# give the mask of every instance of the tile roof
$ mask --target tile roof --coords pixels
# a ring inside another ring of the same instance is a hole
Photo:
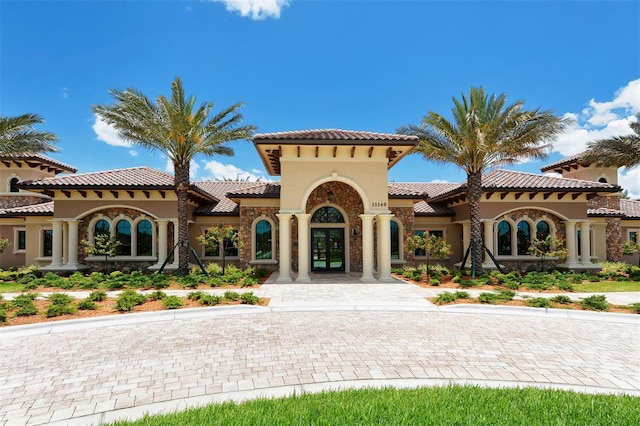
[[[61,173],[65,172],[70,173],[74,173],[78,170],[74,167],[58,161],[41,154],[35,153],[24,153],[20,154],[7,154],[0,156],[0,161],[20,161],[36,163],[49,168],[54,168],[56,173]]]
[[[489,172],[482,177],[482,186],[484,191],[499,190],[507,191],[512,190],[547,191],[574,192],[586,191],[609,192],[618,192],[620,187],[612,184],[558,177],[515,171],[502,170],[500,169]],[[431,197],[438,200],[456,194],[466,191],[467,186],[466,182],[458,186]]]
[[[569,166],[575,166],[582,165],[586,166],[589,165],[580,161],[581,157],[585,152],[581,152],[562,159],[544,166],[539,169],[543,172],[554,171],[559,173],[565,168]]]
[[[48,216],[53,215],[54,209],[54,201],[41,203],[24,206],[2,209],[0,209],[0,217],[28,216]]]
[[[631,219],[640,219],[640,201],[636,200],[622,199],[620,201],[620,208],[624,213],[626,218]]]
[[[414,211],[416,216],[454,216],[454,211],[441,204],[435,203],[429,203],[425,201],[420,201],[414,205]]]
[[[393,198],[410,198],[413,196],[418,195],[423,198],[430,197],[434,197],[442,193],[448,192],[461,186],[460,183],[427,182],[426,182],[393,182],[389,184],[389,195]]]
[[[624,211],[606,208],[599,208],[595,209],[587,209],[587,215],[590,217],[624,217],[625,213]]]
[[[373,142],[385,142],[389,141],[400,142],[409,142],[415,145],[418,141],[418,137],[411,135],[406,135],[382,133],[363,131],[356,131],[337,129],[313,129],[311,130],[293,131],[257,134],[253,137],[254,142],[271,141],[275,140],[282,141],[299,141],[303,140],[324,141],[331,141],[333,144],[335,141],[356,142],[361,141],[369,144]]]
[[[135,188],[148,187],[152,189],[162,188],[167,189],[174,189],[174,179],[172,175],[158,170],[147,167],[134,167],[79,174],[21,182],[20,186],[26,189],[38,188],[43,189],[86,187],[87,188],[116,188],[120,187],[127,188]]]
[[[195,182],[194,184],[204,191],[210,194],[218,200],[218,202],[208,203],[200,206],[193,212],[197,215],[216,215],[239,214],[239,205],[228,197],[234,195],[242,195],[250,197],[263,197],[268,198],[275,197],[279,197],[280,191],[280,187],[279,183],[267,182],[247,182],[225,181],[207,181],[203,182]]]

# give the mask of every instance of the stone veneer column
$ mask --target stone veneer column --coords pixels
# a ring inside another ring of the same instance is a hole
[[[566,236],[567,258],[565,263],[558,266],[562,266],[568,268],[574,268],[578,266],[577,259],[576,241],[576,237],[575,222],[571,221],[564,221],[566,229]]]
[[[389,282],[395,281],[391,275],[391,248],[390,225],[391,218],[395,215],[392,214],[377,214],[378,223],[377,227],[378,249],[378,280]]]
[[[370,214],[361,214],[360,217],[362,221],[362,260],[363,270],[361,280],[366,282],[374,280],[373,272],[374,260],[373,224],[374,215]]]
[[[68,227],[68,248],[67,265],[74,268],[78,266],[78,225],[79,221],[75,219],[66,220]]]
[[[158,226],[158,244],[157,265],[161,266],[166,258],[168,251],[168,220],[164,219],[157,219],[156,222]]]
[[[298,274],[295,282],[310,282],[309,274],[309,262],[310,256],[309,251],[310,247],[309,238],[309,222],[310,214],[295,214],[298,221]]]
[[[494,233],[495,221],[491,220],[484,220],[484,246],[493,252],[494,248]],[[490,268],[495,266],[489,255],[487,251],[483,247],[481,248],[484,252],[484,257],[483,268]]]
[[[291,264],[291,226],[290,222],[292,215],[288,213],[275,214],[279,220],[279,275],[276,281],[281,282],[289,283],[292,281],[290,272]]]
[[[581,255],[580,264],[588,266],[592,265],[590,258],[591,253],[590,248],[591,248],[590,239],[590,224],[588,220],[580,222],[580,229],[581,233],[580,246]]]
[[[62,221],[58,219],[54,219],[52,223],[52,262],[50,266],[62,266],[63,237],[62,226]]]

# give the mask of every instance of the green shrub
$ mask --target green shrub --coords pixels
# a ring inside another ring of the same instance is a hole
[[[226,284],[221,276],[212,276],[208,277],[207,282],[211,287],[220,287],[225,285]]]
[[[24,275],[16,281],[19,284],[25,285],[28,284],[37,279],[36,275],[32,273],[28,273]]]
[[[71,304],[74,300],[74,298],[67,294],[63,293],[54,293],[50,295],[46,298],[51,302],[52,305],[58,305],[62,306]]]
[[[170,286],[170,281],[168,276],[162,273],[156,272],[152,273],[154,274],[149,275],[149,280],[151,283],[154,289],[158,290],[166,288]]]
[[[538,298],[526,299],[525,298],[524,302],[527,306],[541,308],[548,308],[550,307],[550,303],[549,299],[542,297],[536,297]]]
[[[499,290],[496,292],[491,293],[485,292],[481,293],[478,298],[478,301],[482,303],[496,304],[512,300],[515,295],[515,292],[510,290]]]
[[[627,282],[631,281],[629,277],[622,275],[616,275],[614,278],[615,281],[622,282]]]
[[[34,305],[33,303],[36,298],[37,298],[38,294],[34,293],[23,293],[21,294],[16,296],[11,302],[13,307],[16,308],[21,308],[21,307]]]
[[[245,292],[240,295],[240,300],[242,304],[254,305],[260,302],[260,298],[257,296],[252,293],[254,292]]]
[[[451,281],[454,283],[460,283],[463,279],[462,275],[459,273],[452,277]]]
[[[619,274],[623,274],[627,272],[629,265],[624,262],[601,262],[597,264],[603,268],[599,271],[601,276],[608,277]]]
[[[429,284],[432,286],[439,286],[441,283],[440,279],[435,277],[432,277],[430,280]]]
[[[214,306],[220,303],[221,301],[221,297],[215,295],[211,295],[205,294],[199,298],[198,301],[203,305],[210,306]]]
[[[559,290],[572,292],[573,290],[574,292],[574,286],[570,282],[562,280],[558,280],[557,282],[556,280],[556,286]]]
[[[479,280],[469,279],[464,279],[459,282],[459,286],[463,288],[467,288],[476,287],[482,285],[482,284]]]
[[[201,291],[194,291],[196,292],[191,292],[185,297],[190,300],[201,300],[207,294]]]
[[[77,307],[80,310],[96,310],[98,306],[97,305],[96,303],[90,300],[85,299],[85,300],[78,302]]]
[[[4,309],[0,309],[0,323],[4,324],[5,323],[6,323],[8,319],[8,315],[6,310]]]
[[[105,300],[107,297],[106,291],[99,290],[91,292],[87,298],[87,300],[92,301],[96,301],[96,302]]]
[[[459,299],[467,299],[470,297],[468,293],[464,291],[457,291],[455,292],[444,292],[439,294],[436,298],[436,303],[440,304],[444,304],[453,302]]]
[[[39,312],[37,308],[33,302],[29,305],[22,306],[16,310],[15,315],[18,316],[30,316],[37,315]]]
[[[101,283],[105,281],[105,277],[103,273],[101,272],[92,272],[89,276],[90,280],[96,283]]]
[[[606,300],[606,295],[593,295],[582,299],[581,304],[583,308],[587,310],[602,311],[608,311],[609,305]]]
[[[640,302],[638,302],[630,305],[631,309],[637,313],[640,314]]]
[[[121,312],[128,312],[132,311],[135,306],[142,304],[146,302],[146,297],[134,290],[130,289],[131,290],[126,290],[121,293],[116,301],[115,309]]]
[[[508,289],[513,290],[518,290],[520,287],[520,282],[511,280],[507,280],[509,281],[505,281],[504,284]]]
[[[166,293],[160,290],[157,290],[152,292],[147,295],[147,299],[153,301],[162,300],[167,297],[168,297]]]
[[[201,282],[205,281],[206,277],[202,274],[191,274],[183,276],[178,276],[175,280],[185,288],[197,288]]]
[[[640,281],[640,267],[633,265],[629,270],[629,279],[633,281]]]
[[[572,302],[572,300],[569,296],[563,295],[556,295],[550,299],[550,301],[561,304],[568,304]]]
[[[225,299],[228,300],[232,301],[236,301],[240,299],[240,295],[236,292],[232,291],[225,291],[224,296]]]
[[[241,282],[241,287],[251,287],[257,284],[258,284],[258,279],[253,277],[245,277]]]
[[[211,263],[207,265],[206,270],[208,274],[213,275],[222,275],[222,266],[216,263]]]
[[[165,309],[178,309],[182,307],[183,306],[183,302],[181,298],[177,296],[173,295],[169,296],[167,296],[162,299],[162,302]]]
[[[71,305],[67,304],[62,305],[60,304],[51,304],[47,309],[44,315],[48,318],[64,315],[70,315],[75,313],[75,307]]]

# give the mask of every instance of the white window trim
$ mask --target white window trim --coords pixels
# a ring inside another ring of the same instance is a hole
[[[16,227],[14,228],[13,247],[13,254],[21,254],[26,252],[26,228],[22,227]],[[25,249],[19,249],[18,247],[19,237],[18,239],[19,232],[24,232],[25,234]]]
[[[265,215],[261,215],[255,219],[252,223],[251,228],[251,259],[250,264],[272,264],[277,263],[276,258],[276,241],[275,232],[276,228],[273,220]],[[267,259],[256,259],[256,229],[259,222],[263,221],[263,220],[268,222],[271,227],[271,257]]]
[[[39,255],[37,259],[35,260],[48,260],[52,259],[53,256],[45,256],[44,253],[44,241],[43,237],[44,231],[50,231],[53,233],[53,228],[51,227],[40,227],[39,232]],[[53,235],[52,236],[52,245],[53,243]],[[52,248],[52,254],[53,252],[53,246]]]

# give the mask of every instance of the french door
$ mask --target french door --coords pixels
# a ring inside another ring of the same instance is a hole
[[[312,254],[312,271],[322,272],[323,271],[327,272],[332,271],[345,271],[344,236],[344,228],[314,228],[312,232],[311,250]]]

